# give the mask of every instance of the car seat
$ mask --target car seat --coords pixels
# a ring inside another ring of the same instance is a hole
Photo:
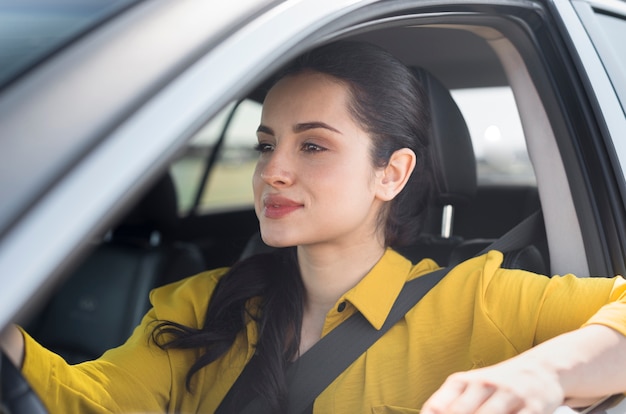
[[[433,228],[427,229],[415,244],[399,249],[405,256],[415,262],[427,257],[435,259],[439,264],[450,266],[457,264],[473,256],[491,244],[495,238],[479,238],[465,239],[454,234],[454,213],[458,208],[471,206],[477,192],[476,161],[468,128],[463,116],[448,89],[433,75],[422,68],[413,68],[413,72],[428,96],[431,110],[431,152],[433,157],[435,177],[437,185],[430,222],[435,223],[438,214],[441,218],[441,229],[438,234]],[[549,269],[541,250],[534,244],[506,253],[502,267],[523,269],[543,274],[547,273]],[[533,236],[534,241],[545,239],[545,233]]]
[[[29,330],[32,335],[45,346],[64,357],[71,364],[98,357],[106,350],[121,344],[128,338],[149,307],[148,293],[155,287],[205,270],[202,254],[196,246],[176,240],[177,212],[176,192],[171,177],[166,174],[127,216],[72,274],[48,304]]]

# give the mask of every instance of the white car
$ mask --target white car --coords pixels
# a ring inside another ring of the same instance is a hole
[[[458,197],[441,199],[420,244],[401,251],[413,261],[430,255],[443,265],[475,253],[487,240],[495,239],[533,212],[542,211],[544,229],[532,243],[531,260],[521,259],[511,264],[550,275],[609,276],[626,273],[626,3],[616,0],[245,0],[230,1],[166,0],[0,0],[0,328],[14,322],[24,325],[40,342],[74,362],[97,357],[106,349],[121,344],[146,310],[149,289],[205,269],[223,266],[264,247],[254,243],[258,227],[252,205],[250,174],[255,159],[250,155],[266,81],[275,70],[305,50],[338,39],[359,39],[383,46],[413,68],[421,68],[440,81],[460,109],[461,118],[435,111],[441,125],[467,126],[472,141],[445,146],[444,181]],[[2,389],[14,383],[3,370]]]

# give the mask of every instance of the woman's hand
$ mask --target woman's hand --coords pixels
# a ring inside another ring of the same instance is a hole
[[[421,412],[425,414],[455,414],[476,413],[485,414],[492,413],[496,414],[515,413],[525,414],[543,413],[552,414],[563,403],[564,393],[557,375],[537,361],[520,356],[490,367],[454,374],[449,377],[438,391],[434,393],[424,406]]]
[[[15,325],[9,325],[0,335],[0,348],[13,363],[18,368],[22,366],[22,364],[24,353],[24,338],[22,334]]]

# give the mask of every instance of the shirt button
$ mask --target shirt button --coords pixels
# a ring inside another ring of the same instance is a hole
[[[346,301],[342,302],[338,305],[337,310],[339,312],[343,312],[345,310],[346,306],[346,302],[344,302]]]

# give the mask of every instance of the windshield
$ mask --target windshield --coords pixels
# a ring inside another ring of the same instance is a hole
[[[4,87],[16,78],[30,69],[38,63],[114,14],[138,0],[0,0],[0,88]]]

